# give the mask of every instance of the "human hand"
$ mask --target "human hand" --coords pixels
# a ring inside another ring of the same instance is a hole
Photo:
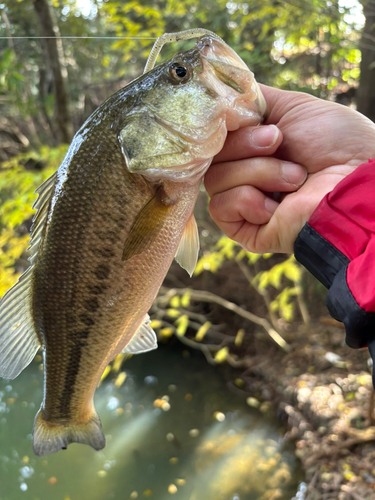
[[[249,251],[258,253],[271,252],[293,253],[293,246],[298,234],[324,196],[359,165],[375,157],[375,124],[359,113],[342,105],[322,100],[304,93],[279,90],[261,85],[268,107],[268,114],[265,124],[260,127],[246,127],[229,133],[223,149],[215,158],[205,177],[205,185],[210,198],[209,211],[215,222],[225,234],[239,243]],[[281,193],[278,202],[271,198],[272,193]]]

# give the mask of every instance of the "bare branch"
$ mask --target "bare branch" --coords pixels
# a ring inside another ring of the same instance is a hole
[[[169,300],[173,295],[184,295],[188,290],[193,300],[211,303],[215,303],[256,324],[262,327],[267,333],[285,352],[291,352],[291,347],[285,340],[271,325],[267,319],[258,316],[227,300],[210,292],[204,291],[194,290],[186,288],[182,289],[172,289],[168,290],[164,287],[162,287],[161,292],[169,295]]]

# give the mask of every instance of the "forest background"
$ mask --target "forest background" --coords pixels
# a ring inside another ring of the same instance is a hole
[[[0,297],[28,266],[26,251],[35,198],[34,190],[59,166],[74,135],[90,114],[111,94],[142,73],[150,49],[157,35],[202,26],[217,33],[240,55],[254,73],[258,82],[284,89],[302,91],[356,108],[375,122],[375,0],[255,0],[239,3],[221,0],[205,0],[204,5],[196,0],[144,0],[140,1],[90,0],[2,0],[0,7]],[[207,197],[202,192],[196,211],[201,239],[201,256],[193,281],[189,281],[178,267],[173,265],[152,311],[153,325],[161,339],[177,338],[189,346],[201,350],[211,364],[225,363],[249,371],[272,387],[271,397],[244,378],[237,377],[234,382],[237,390],[247,394],[254,405],[261,405],[263,400],[285,400],[285,391],[305,372],[315,374],[328,369],[338,370],[341,377],[367,369],[363,356],[348,361],[328,356],[344,347],[344,333],[324,311],[324,288],[298,266],[293,257],[249,254],[220,234],[207,216]],[[285,376],[284,383],[274,381],[271,368],[256,368],[255,359],[261,360],[263,355],[272,359],[279,355]],[[362,408],[363,430],[373,423],[372,401]],[[163,48],[163,59],[192,45],[191,41]],[[340,337],[327,333],[327,328],[338,329]],[[370,380],[366,379],[368,395],[372,394]],[[312,345],[319,345],[313,356],[309,350]],[[273,398],[275,389],[281,398]],[[306,333],[310,343],[306,346]]]

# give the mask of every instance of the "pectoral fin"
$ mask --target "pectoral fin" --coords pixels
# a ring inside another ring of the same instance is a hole
[[[186,226],[181,239],[177,252],[175,256],[175,260],[180,264],[180,266],[186,270],[191,277],[193,273],[198,259],[199,247],[199,235],[197,226],[194,214],[192,214]]]
[[[169,206],[161,201],[162,191],[163,187],[159,187],[155,194],[138,215],[130,231],[125,243],[122,258],[123,261],[128,260],[135,256],[140,254],[151,245],[159,233],[165,222],[165,219],[169,211]]]
[[[131,340],[122,351],[123,354],[137,354],[147,352],[153,350],[157,348],[157,338],[155,333],[150,325],[150,319],[148,313],[144,319],[142,323]]]

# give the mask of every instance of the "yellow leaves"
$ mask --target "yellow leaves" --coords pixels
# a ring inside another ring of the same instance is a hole
[[[109,365],[108,364],[103,373],[104,374],[102,374],[98,384],[98,388],[100,386],[102,382],[108,375],[111,371],[111,366]]]
[[[206,252],[202,258],[198,262],[193,275],[198,275],[206,270],[214,273],[219,270],[226,260],[234,260],[238,262],[246,258],[247,258],[249,265],[253,265],[260,259],[267,259],[273,255],[271,254],[264,254],[262,255],[246,251],[240,247],[237,243],[225,236],[223,236],[214,246],[211,252]]]
[[[102,64],[104,67],[108,67],[111,61],[111,58],[108,56],[104,56],[102,59]]]
[[[180,300],[181,306],[185,308],[189,307],[191,298],[191,292],[188,290],[181,298]]]
[[[172,318],[176,318],[180,316],[180,313],[178,309],[173,309],[171,308],[167,310],[167,314]]]
[[[274,266],[270,269],[266,271],[259,273],[256,277],[254,282],[258,284],[258,288],[261,290],[266,288],[271,285],[278,290],[281,286],[281,281],[283,277],[285,277],[290,280],[294,282],[298,282],[301,276],[301,272],[300,268],[295,259],[293,255],[289,258],[281,263]]]
[[[200,258],[197,263],[196,267],[194,271],[194,276],[197,276],[206,270],[214,273],[220,268],[224,260],[222,256],[217,252],[210,252],[212,253],[207,253]]]
[[[279,311],[280,316],[284,318],[286,321],[290,321],[293,319],[294,305],[290,300],[299,293],[299,289],[296,287],[290,288],[292,287],[286,287],[276,298],[275,300],[271,302],[271,309],[274,311]]]
[[[242,345],[243,339],[245,334],[245,330],[243,329],[239,329],[236,335],[235,340],[235,346],[239,347],[240,346]]]
[[[348,62],[354,64],[360,64],[361,60],[361,51],[357,49],[352,49],[348,51],[345,57]]]
[[[158,320],[152,320],[150,323],[150,327],[153,329],[161,328],[162,325],[162,321]]]
[[[125,354],[124,354],[120,353],[122,354],[117,355],[112,365],[112,372],[114,373],[118,373],[124,360],[125,356]]]
[[[224,236],[216,243],[216,244],[212,252],[207,252],[198,262],[195,270],[193,275],[198,275],[205,270],[215,273],[221,267],[225,260],[231,260],[236,256],[236,252],[237,248],[240,248],[237,243]]]
[[[346,82],[355,81],[357,81],[358,80],[360,75],[360,70],[358,66],[357,68],[349,69],[343,69],[342,74],[342,80]]]
[[[170,327],[164,327],[166,328],[162,328],[159,332],[162,337],[167,338],[171,337],[174,333],[174,329]]]
[[[189,325],[189,317],[185,314],[186,315],[182,315],[176,320],[175,325],[177,326],[176,333],[177,336],[184,336]]]
[[[118,388],[122,386],[125,381],[127,376],[126,372],[121,372],[117,377],[114,383],[114,385]]]
[[[225,347],[221,349],[216,353],[214,358],[217,363],[221,363],[225,361],[226,360],[229,353],[229,348],[227,347]]]
[[[171,304],[172,308],[179,308],[180,306],[180,297],[177,295],[175,295],[170,301],[170,306]]]
[[[196,334],[195,339],[197,342],[201,342],[205,336],[207,332],[211,326],[211,322],[207,321],[200,327]]]

